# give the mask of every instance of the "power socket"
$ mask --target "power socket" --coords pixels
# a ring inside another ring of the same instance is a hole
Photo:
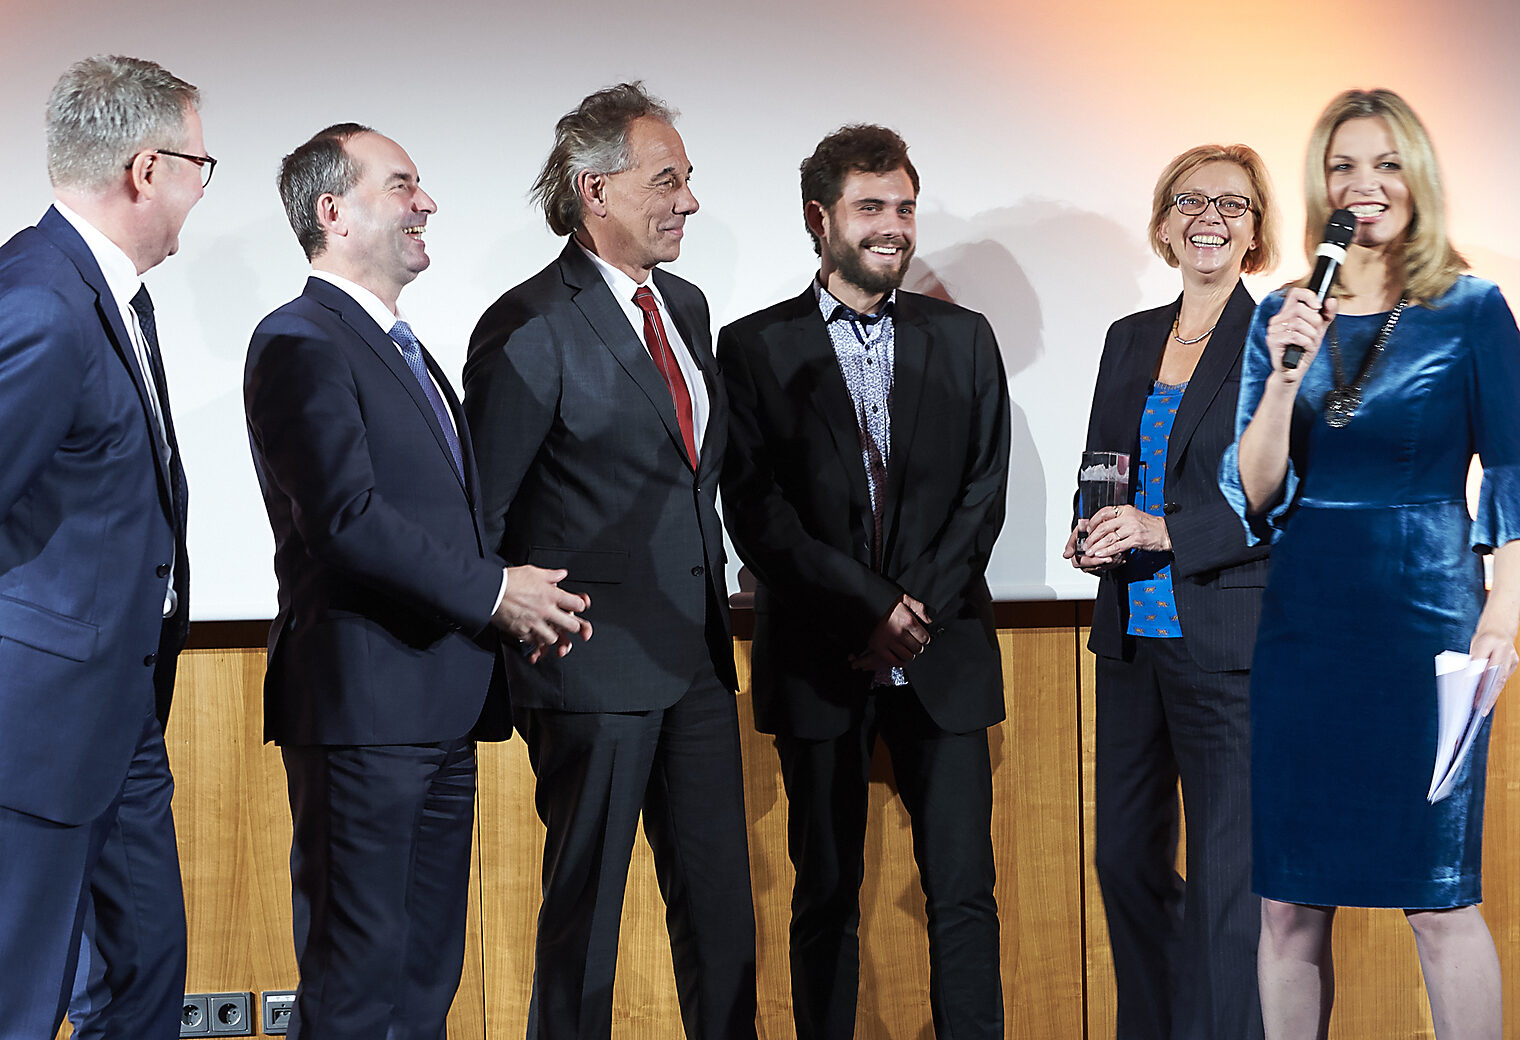
[[[296,995],[294,991],[266,991],[261,994],[262,1000],[262,1022],[264,1035],[285,1035],[288,1031]]]
[[[185,994],[183,1002],[179,1036],[184,1037],[206,1036],[210,1034],[210,999],[208,995],[200,994]]]
[[[231,1037],[254,1036],[255,1025],[251,1014],[252,998],[249,992],[209,994],[208,1002],[209,1014],[209,1036]]]

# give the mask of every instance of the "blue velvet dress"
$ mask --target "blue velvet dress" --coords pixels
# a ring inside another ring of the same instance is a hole
[[[1425,802],[1435,754],[1437,719],[1433,658],[1444,649],[1467,651],[1485,597],[1480,551],[1520,537],[1520,334],[1507,304],[1494,284],[1465,276],[1430,306],[1407,306],[1363,391],[1363,403],[1345,428],[1333,429],[1324,420],[1324,398],[1332,386],[1330,351],[1322,349],[1304,376],[1292,417],[1289,467],[1282,504],[1265,517],[1247,519],[1234,446],[1221,461],[1221,485],[1253,536],[1274,543],[1252,672],[1253,888],[1264,897],[1304,904],[1443,909],[1481,901],[1481,854],[1487,731],[1481,735],[1451,797],[1432,805]],[[1280,291],[1258,305],[1247,345],[1237,415],[1237,440],[1254,413],[1271,366],[1265,341],[1267,323],[1282,306]],[[1341,317],[1337,323],[1346,379],[1352,378],[1387,314]],[[1478,518],[1470,521],[1465,503],[1465,481],[1473,453],[1481,454],[1484,471]]]

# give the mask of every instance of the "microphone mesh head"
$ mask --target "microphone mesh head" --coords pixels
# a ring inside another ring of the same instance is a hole
[[[1330,217],[1325,228],[1323,241],[1344,248],[1350,244],[1355,233],[1356,219],[1353,213],[1348,209],[1343,208],[1335,210]]]

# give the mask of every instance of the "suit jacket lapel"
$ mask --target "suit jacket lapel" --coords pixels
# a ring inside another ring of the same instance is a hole
[[[484,556],[484,538],[478,509],[479,499],[479,480],[473,450],[473,443],[463,409],[448,380],[434,358],[424,348],[424,359],[438,386],[454,420],[464,466],[464,486],[469,503],[478,546]]]
[[[804,376],[804,382],[798,388],[821,419],[834,444],[857,516],[868,541],[874,530],[869,491],[863,463],[860,433],[855,404],[846,384],[828,331],[821,316],[812,283],[793,301],[794,315],[778,327],[778,341],[771,347],[776,356],[797,355],[796,370]]]
[[[452,453],[431,404],[417,379],[402,357],[399,348],[386,330],[382,330],[359,303],[346,293],[322,279],[313,277],[308,280],[305,292],[336,313],[376,355],[407,392],[434,438],[449,467],[468,494],[463,480],[455,468]],[[437,382],[445,388],[444,396],[458,425],[459,410],[454,405],[452,392],[429,353],[423,349],[425,363]]]
[[[567,244],[560,257],[561,272],[567,286],[574,290],[574,301],[605,347],[643,392],[680,452],[686,458],[684,442],[676,417],[671,394],[648,351],[600,274],[572,238]],[[678,324],[684,339],[688,332]]]
[[[149,386],[140,367],[136,349],[122,319],[119,307],[94,256],[72,225],[51,206],[36,227],[74,264],[82,279],[96,293],[96,309],[105,331],[136,389],[153,444],[152,453],[164,512],[182,538],[183,526],[171,487],[176,483],[165,469],[158,447],[158,434],[155,406],[151,403]],[[169,442],[177,458],[177,449],[172,434],[172,421],[166,410],[164,419]],[[167,400],[167,388],[163,398]]]
[[[894,368],[890,408],[891,438],[883,512],[883,536],[882,559],[888,559],[902,494],[909,456],[915,443],[925,373],[934,341],[930,328],[916,308],[910,294],[899,291],[896,297],[894,320]]]
[[[1167,464],[1168,476],[1174,470],[1176,461],[1181,459],[1191,438],[1208,408],[1221,389],[1223,383],[1242,355],[1246,334],[1256,303],[1242,283],[1238,282],[1221,315],[1219,321],[1189,381],[1168,439]]]
[[[1145,320],[1134,325],[1130,342],[1125,345],[1119,377],[1107,397],[1106,402],[1121,402],[1114,415],[1115,425],[1110,427],[1122,441],[1089,445],[1091,450],[1128,451],[1134,464],[1140,463],[1138,437],[1146,399],[1149,395],[1166,345],[1173,309],[1163,309],[1147,315]],[[1113,407],[1112,403],[1104,403],[1105,410]]]

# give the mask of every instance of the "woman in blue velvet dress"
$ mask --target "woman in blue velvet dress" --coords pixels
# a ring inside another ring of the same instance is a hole
[[[1426,802],[1436,743],[1434,655],[1462,649],[1512,674],[1520,593],[1520,332],[1496,285],[1460,274],[1467,265],[1447,242],[1439,174],[1424,127],[1400,97],[1387,91],[1349,91],[1334,100],[1317,123],[1308,151],[1306,245],[1312,254],[1330,210],[1349,207],[1358,223],[1334,296],[1320,311],[1306,288],[1279,290],[1258,306],[1246,351],[1237,420],[1240,438],[1221,466],[1222,485],[1255,536],[1274,543],[1254,661],[1252,689],[1253,886],[1264,899],[1259,969],[1267,1038],[1326,1037],[1331,1003],[1330,934],[1337,905],[1403,907],[1414,931],[1438,1038],[1501,1037],[1498,957],[1478,907],[1487,734],[1480,738],[1452,796],[1433,805]],[[1470,521],[1463,492],[1472,454],[1480,453],[1484,469],[1478,517]],[[1480,552],[1495,556],[1492,592],[1485,599]],[[1296,369],[1281,363],[1289,344],[1304,350]]]

